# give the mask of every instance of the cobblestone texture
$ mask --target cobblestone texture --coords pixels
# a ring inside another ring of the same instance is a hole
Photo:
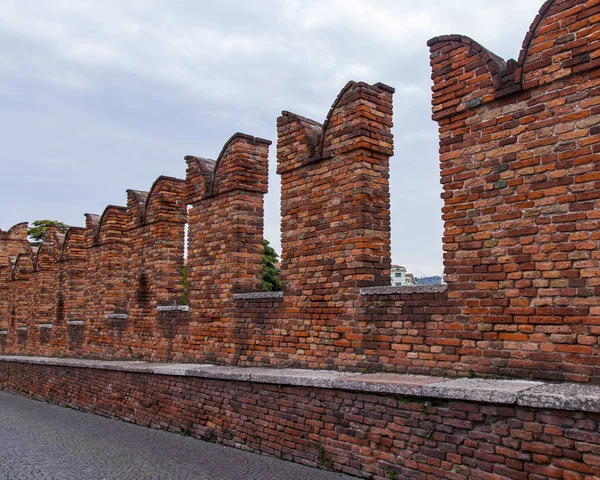
[[[117,420],[101,417],[0,392],[0,480],[89,480],[166,479],[223,480],[273,480],[277,479],[320,480],[350,480],[354,477],[319,470],[174,434],[133,425]]]

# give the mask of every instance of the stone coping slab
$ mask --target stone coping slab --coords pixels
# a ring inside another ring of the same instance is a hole
[[[274,292],[259,292],[243,293],[239,293],[233,294],[233,299],[238,300],[249,300],[272,299],[276,299],[283,298],[283,291],[276,291]]]
[[[173,363],[155,363],[143,361],[124,361],[0,355],[0,362],[6,362],[77,368],[85,368],[134,373],[193,377],[272,384],[334,389],[415,397],[445,399],[552,409],[592,412],[600,412],[600,386],[568,383],[554,384],[538,381],[493,379],[453,379],[416,375],[385,373],[363,374],[325,370],[222,366],[207,364]]]

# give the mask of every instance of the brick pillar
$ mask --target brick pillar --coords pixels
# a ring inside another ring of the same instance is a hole
[[[23,222],[11,227],[7,232],[0,230],[0,265],[6,265],[9,260],[13,262],[20,253],[24,253],[30,251],[30,246],[27,233],[28,227],[28,222]]]
[[[382,84],[371,85],[351,82],[341,92],[331,109],[324,125],[285,111],[278,121],[278,172],[281,176],[282,244],[282,274],[286,293],[315,301],[344,297],[344,292],[355,294],[360,286],[389,285],[390,265],[389,157],[393,154],[392,128],[392,101],[393,89]]]
[[[32,286],[33,264],[34,252],[30,250],[29,252],[18,254],[13,268],[12,279],[11,331],[10,329],[15,353],[20,354],[26,354],[30,353],[32,346],[30,340],[35,323],[33,319]]]
[[[596,58],[599,47],[597,8],[589,8],[589,1],[546,1],[526,37],[519,60],[506,62],[469,38],[457,35],[439,37],[430,41],[433,85],[433,118],[439,123],[441,176],[444,187],[444,263],[450,298],[461,310],[459,336],[469,343],[460,360],[474,370],[523,376],[533,375],[558,380],[585,380],[599,375],[600,267],[598,221],[600,217],[600,113],[599,100],[600,59]]]
[[[53,327],[55,327],[58,301],[59,281],[58,258],[64,237],[56,226],[50,226],[42,243],[38,248],[35,255],[31,281],[32,321],[32,326],[29,334],[30,342],[35,345],[36,353],[44,355],[49,354],[50,342],[53,336]]]
[[[189,270],[188,285],[189,305],[201,318],[213,320],[226,317],[228,308],[231,304],[233,292],[262,291],[262,279],[263,197],[267,191],[268,169],[268,151],[269,141],[238,133],[227,142],[216,163],[209,160],[187,156],[188,201],[192,206],[189,212],[188,264]]]
[[[64,323],[69,320],[81,320],[85,318],[85,303],[84,298],[85,282],[84,278],[87,258],[87,251],[85,247],[85,229],[78,227],[71,227],[65,237],[60,257],[60,285],[59,304],[57,307],[57,324]]]
[[[183,287],[184,239],[187,208],[186,199],[186,181],[169,177],[160,176],[154,183],[149,192],[128,190],[128,235],[130,242],[130,253],[129,264],[131,272],[131,281],[128,287],[128,311],[130,316],[133,336],[132,343],[136,345],[138,353],[152,351],[163,354],[162,337],[157,306],[182,304]]]
[[[0,230],[0,330],[6,330],[9,328],[11,316],[11,300],[12,292],[11,287],[12,279],[12,265],[19,254],[28,252],[32,249],[27,239],[27,235],[28,223],[22,223],[12,227],[7,232]],[[7,342],[7,336],[0,336],[0,342]]]
[[[59,289],[57,301],[56,320],[54,347],[56,351],[63,352],[67,350],[72,350],[73,344],[71,338],[74,334],[79,340],[85,327],[81,325],[69,325],[69,322],[79,322],[84,321],[86,316],[85,301],[86,272],[88,253],[85,243],[86,228],[72,227],[66,233],[61,249],[59,259]]]

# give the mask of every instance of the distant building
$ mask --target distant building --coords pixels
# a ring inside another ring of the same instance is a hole
[[[415,279],[413,274],[408,272],[407,271],[406,267],[399,265],[392,265],[391,270],[391,285],[396,286],[417,285],[416,279]]]

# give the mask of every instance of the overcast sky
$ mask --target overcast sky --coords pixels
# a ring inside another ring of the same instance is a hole
[[[265,236],[279,252],[279,178],[275,173],[276,117],[285,109],[322,122],[339,91],[350,80],[386,83],[396,88],[394,103],[395,154],[391,169],[393,260],[420,276],[442,273],[442,225],[436,124],[431,120],[429,51],[425,41],[436,35],[455,33],[468,35],[504,58],[517,58],[525,35],[543,0],[498,1],[494,0],[251,0],[101,0],[0,0],[0,201],[0,227],[4,230],[19,222],[53,218],[72,225],[84,225],[84,212],[101,214],[107,204],[125,205],[127,188],[147,190],[159,174],[185,178],[185,154],[216,158],[225,141],[237,131],[274,140],[270,157],[270,191],[266,198]]]

